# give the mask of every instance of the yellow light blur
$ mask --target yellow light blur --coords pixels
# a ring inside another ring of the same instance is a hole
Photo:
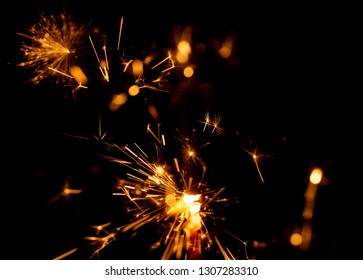
[[[189,56],[191,52],[191,48],[189,42],[185,40],[183,40],[179,42],[177,46],[177,50],[178,50],[176,55],[176,59],[181,63],[185,63],[189,60]]]
[[[137,59],[132,62],[132,71],[135,76],[139,76],[143,74],[144,71],[143,66],[143,62],[139,59]]]
[[[221,48],[218,51],[219,55],[224,58],[227,58],[231,56],[232,52],[233,45],[233,41],[232,38],[227,38],[222,44]]]
[[[223,46],[220,50],[219,48],[219,53],[221,57],[226,58],[227,58],[231,55],[232,51],[232,49],[231,48],[227,46]]]
[[[311,173],[310,178],[310,182],[314,184],[319,184],[321,181],[323,172],[322,171],[320,168],[314,168],[312,172]]]
[[[168,194],[165,198],[165,203],[169,205],[170,206],[172,206],[176,204],[176,198],[174,194]]]
[[[79,66],[74,65],[69,68],[69,71],[70,73],[79,84],[82,85],[86,84],[88,80],[86,76],[82,70]]]
[[[139,86],[135,85],[133,85],[129,88],[128,92],[130,96],[136,96],[140,91],[140,90]]]
[[[177,47],[178,51],[179,52],[183,54],[188,55],[191,53],[191,48],[189,42],[188,42],[184,40],[183,40],[179,42]]]
[[[188,62],[189,58],[189,56],[183,53],[178,52],[176,55],[176,58],[178,62],[183,64],[184,63]]]
[[[120,93],[122,94],[114,94],[110,103],[109,104],[109,109],[110,111],[114,111],[118,110],[120,106],[126,103],[128,98],[128,95],[124,93]]]
[[[292,246],[300,246],[302,242],[302,237],[300,233],[293,233],[290,237],[290,242]]]
[[[164,168],[161,166],[157,166],[156,169],[156,173],[159,174],[159,175],[164,173]]]
[[[184,76],[188,78],[192,76],[193,76],[194,72],[194,69],[192,67],[188,66],[189,67],[185,67],[183,72]]]

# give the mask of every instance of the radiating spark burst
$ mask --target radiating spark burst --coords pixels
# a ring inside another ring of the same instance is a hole
[[[207,112],[204,117],[204,121],[199,121],[204,124],[203,131],[204,131],[207,129],[211,130],[211,133],[217,133],[215,134],[220,135],[224,134],[224,130],[221,126],[220,128],[220,124],[222,117],[221,115],[215,115],[214,118],[211,118],[209,114],[209,112]]]
[[[39,22],[27,30],[27,32],[17,34],[28,40],[23,42],[20,49],[24,59],[17,66],[32,69],[35,75],[30,80],[36,84],[47,78],[54,78],[56,82],[71,86],[73,95],[81,89],[86,90],[95,90],[105,92],[105,84],[112,84],[112,90],[104,95],[109,95],[109,111],[117,111],[120,106],[126,103],[129,97],[136,96],[142,91],[148,92],[153,91],[176,95],[177,93],[162,88],[167,82],[167,78],[176,67],[173,50],[153,51],[147,54],[130,56],[126,50],[120,48],[121,35],[125,20],[121,17],[118,42],[109,42],[108,38],[99,28],[92,26],[91,21],[87,24],[75,22],[69,13],[64,12],[57,15],[47,15],[41,12]],[[99,70],[100,75],[94,73],[93,69]]]
[[[39,22],[29,28],[27,34],[17,33],[30,41],[22,43],[21,48],[25,61],[20,63],[19,66],[34,69],[35,76],[31,79],[35,84],[46,78],[55,76],[59,79],[64,78],[73,78],[70,68],[78,64],[77,57],[84,42],[87,35],[91,30],[89,24],[75,22],[71,16],[65,12],[55,15],[47,15],[41,12]]]
[[[197,259],[202,258],[203,253],[210,251],[215,245],[223,254],[223,258],[228,259],[234,258],[231,252],[227,253],[216,236],[211,236],[208,224],[211,220],[215,224],[219,217],[214,216],[213,204],[231,201],[227,198],[219,198],[225,188],[213,189],[205,183],[206,164],[197,155],[195,148],[190,149],[191,139],[183,138],[180,134],[176,138],[181,155],[176,155],[171,159],[164,155],[168,142],[164,134],[161,134],[159,124],[157,133],[153,131],[148,124],[147,131],[153,140],[152,149],[148,152],[135,143],[121,147],[115,144],[115,148],[122,153],[122,158],[105,156],[109,160],[122,165],[128,170],[124,177],[118,177],[113,196],[126,198],[126,208],[131,217],[131,222],[121,226],[102,235],[87,236],[85,240],[92,241],[91,246],[95,247],[91,258],[95,257],[109,244],[116,239],[116,234],[128,232],[136,232],[146,224],[158,224],[161,231],[159,238],[149,248],[154,249],[163,249],[161,259]]]

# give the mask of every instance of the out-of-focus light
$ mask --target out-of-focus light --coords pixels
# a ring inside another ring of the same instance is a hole
[[[135,76],[139,76],[143,74],[144,70],[143,69],[143,62],[139,59],[135,59],[132,63],[132,71]]]
[[[192,67],[188,66],[189,67],[185,67],[183,72],[184,76],[188,78],[192,76],[193,76],[194,72],[194,69]]]
[[[114,94],[110,103],[109,104],[109,110],[111,111],[115,111],[119,109],[119,107],[125,103],[126,103],[127,99],[128,99],[128,95],[124,93],[120,93],[122,94]]]
[[[158,112],[156,108],[153,104],[150,104],[148,107],[148,111],[151,116],[155,121],[159,121],[160,117]]]
[[[140,91],[140,90],[139,86],[135,85],[134,85],[130,87],[128,91],[129,95],[132,96],[136,96]]]
[[[290,242],[292,246],[300,246],[302,242],[302,237],[300,233],[293,233],[290,237]]]
[[[82,70],[79,66],[74,65],[69,68],[69,71],[74,78],[80,85],[84,85],[86,84],[88,80],[86,76]]]
[[[179,42],[177,48],[179,50],[177,51],[186,55],[189,55],[191,52],[191,48],[189,42],[183,40]]]
[[[218,52],[220,56],[224,58],[228,58],[231,54],[232,53],[232,49],[228,46],[224,45],[223,47],[222,45],[222,49],[221,47]]]
[[[314,184],[319,184],[321,182],[323,173],[321,169],[319,168],[314,168],[312,172],[311,173],[310,178],[310,182]]]
[[[189,56],[191,52],[191,48],[189,42],[184,40],[183,40],[178,43],[177,47],[178,53],[177,51],[176,59],[181,63],[185,63],[189,60]]]

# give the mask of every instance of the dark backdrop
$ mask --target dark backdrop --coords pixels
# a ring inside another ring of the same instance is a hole
[[[80,249],[68,258],[88,259],[89,253],[84,237],[90,225],[113,221],[116,225],[128,222],[122,213],[122,204],[111,195],[114,176],[119,169],[97,155],[107,152],[102,144],[94,140],[92,134],[98,135],[98,110],[103,106],[100,87],[74,99],[65,86],[48,80],[35,86],[27,81],[33,72],[16,66],[21,59],[20,43],[25,40],[15,33],[26,33],[28,27],[38,20],[40,12],[57,13],[65,8],[77,20],[86,22],[90,20],[112,39],[117,38],[120,17],[124,16],[122,43],[126,53],[143,54],[151,49],[165,49],[174,43],[175,33],[188,25],[192,27],[193,62],[196,66],[196,74],[191,82],[183,83],[176,77],[170,77],[170,87],[177,95],[151,91],[126,104],[119,114],[106,115],[102,122],[103,128],[122,145],[144,140],[145,126],[151,119],[146,110],[149,104],[155,105],[160,114],[160,121],[167,132],[179,130],[188,138],[193,128],[200,132],[202,125],[198,122],[207,112],[221,114],[224,135],[217,137],[213,135],[212,145],[202,153],[208,167],[208,183],[215,188],[225,187],[225,197],[238,198],[239,202],[217,207],[217,213],[225,217],[223,226],[242,240],[249,240],[248,249],[252,257],[259,259],[359,259],[358,206],[355,202],[359,193],[359,183],[350,155],[357,150],[355,133],[360,130],[357,92],[352,86],[357,75],[350,64],[354,61],[355,36],[350,33],[355,21],[337,7],[250,7],[227,3],[223,6],[195,7],[191,3],[178,7],[108,3],[96,4],[65,1],[39,1],[32,4],[7,3],[4,12],[2,34],[2,114],[3,164],[1,230],[6,249],[2,251],[2,259],[51,259],[74,248]],[[302,213],[309,172],[316,166],[323,169],[326,182],[318,191],[313,226],[314,236],[310,250],[304,254],[289,244],[289,235],[302,224]],[[99,257],[105,259],[140,259],[159,258],[158,252],[149,253],[148,248],[155,238],[155,226],[150,225],[132,238],[122,234]],[[230,35],[235,39],[232,59],[221,59],[213,47]],[[80,195],[48,205],[49,201],[60,191],[65,182],[84,191]],[[264,181],[262,182],[253,162],[244,149],[252,151],[257,147],[257,151],[266,155],[260,165]],[[62,133],[82,136],[90,140],[63,136]],[[205,46],[204,52],[196,52],[198,43]],[[222,240],[234,243],[221,231]]]

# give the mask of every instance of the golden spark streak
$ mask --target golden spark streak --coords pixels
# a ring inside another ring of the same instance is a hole
[[[168,51],[168,56],[158,63],[152,67],[151,68],[151,69],[155,69],[156,68],[162,64],[166,61],[170,59],[171,57],[170,51],[169,53]]]
[[[217,237],[218,236],[215,236],[215,240],[225,260],[230,260],[230,259],[226,251],[225,251]]]
[[[63,259],[68,256],[74,253],[79,249],[77,248],[75,248],[71,250],[53,259],[54,260],[59,260]]]
[[[61,71],[51,67],[48,67],[48,69],[60,74],[67,77],[71,79],[73,79],[73,76],[67,74]]]
[[[130,225],[125,226],[122,230],[122,232],[125,232],[136,226],[141,223],[142,223],[146,220],[149,219],[149,215],[147,215],[134,222],[129,224]]]
[[[123,25],[124,17],[122,16],[120,20],[119,36],[118,38],[117,51],[119,51],[119,48],[121,39],[121,35],[123,27]]]
[[[260,155],[257,155],[257,147],[256,147],[254,152],[251,152],[245,149],[244,150],[250,155],[251,155],[257,170],[259,175],[262,182],[264,182],[264,181],[259,165],[258,161],[260,157]]]
[[[97,60],[99,64],[99,68],[102,75],[107,82],[109,82],[108,65],[106,49],[106,42],[103,48],[106,58],[106,65],[108,66],[102,66],[103,63],[101,61],[99,57],[93,42],[91,36],[89,36],[89,39],[96,57]]]

